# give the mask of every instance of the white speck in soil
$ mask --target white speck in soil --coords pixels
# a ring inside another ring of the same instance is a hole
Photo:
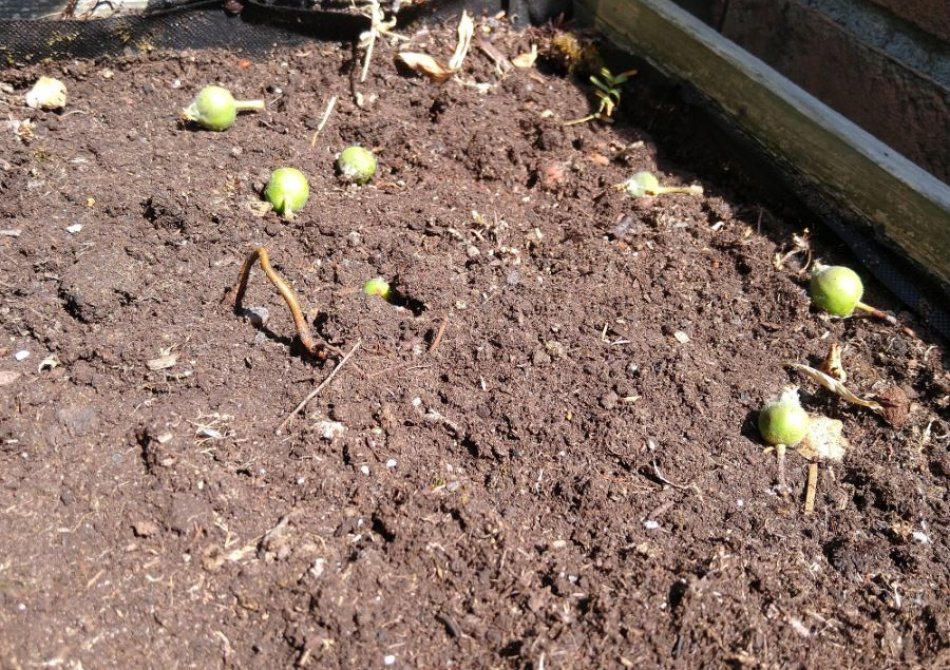
[[[364,465],[360,467],[360,471],[363,475],[368,476],[369,476],[370,472],[370,468],[366,465]]]
[[[342,434],[345,430],[345,426],[341,423],[336,421],[325,420],[318,423],[317,427],[320,437],[327,441],[331,441]]]
[[[383,657],[383,662],[385,666],[390,666],[394,665],[396,661],[396,657],[393,655],[387,655]]]
[[[15,360],[19,362],[27,359],[31,355],[29,351],[25,350],[22,350],[15,353],[14,356]]]
[[[387,468],[392,469],[396,467],[397,463],[396,459],[391,458],[387,460],[385,464]]]
[[[326,564],[326,560],[322,558],[317,558],[319,559],[315,559],[311,567],[308,572],[312,577],[317,578],[321,577],[324,572]]]

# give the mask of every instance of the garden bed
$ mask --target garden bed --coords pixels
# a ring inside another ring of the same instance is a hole
[[[224,52],[157,53],[2,70],[4,117],[36,120],[31,138],[6,126],[0,138],[0,376],[0,665],[87,667],[660,667],[934,666],[950,661],[947,409],[950,386],[944,350],[934,342],[869,319],[830,320],[810,307],[803,275],[772,262],[801,230],[740,189],[748,177],[729,170],[694,175],[642,129],[623,123],[563,124],[590,111],[589,87],[559,72],[528,68],[499,72],[484,50],[473,48],[460,75],[441,86],[394,70],[391,47],[380,41],[366,84],[357,83],[350,46],[316,44],[256,59]],[[754,428],[757,411],[788,383],[801,383],[805,408],[840,419],[853,446],[841,464],[822,466],[814,514],[802,513],[807,461],[788,455],[789,496],[776,491],[776,463]],[[291,315],[255,266],[244,305],[267,307],[270,317],[262,327],[235,313],[224,300],[248,254],[261,244],[300,298],[319,339],[352,356],[323,390],[276,435],[288,415],[340,362],[308,360],[295,341]],[[843,344],[849,387],[868,396],[898,386],[912,398],[909,417],[898,427],[828,394],[784,367],[789,362],[817,364],[835,339]],[[176,118],[201,86],[214,80],[269,105],[221,134],[186,128]],[[272,168],[295,165],[310,178],[310,202],[292,221],[261,211],[261,192]],[[374,149],[381,169],[368,187],[343,186],[334,172],[334,156],[350,143]],[[702,184],[706,193],[633,200],[610,186],[647,169],[671,183]],[[35,113],[22,106],[22,96],[40,73],[62,78],[71,97],[64,113]],[[509,58],[550,41],[549,32],[513,33],[496,21],[486,39]],[[453,27],[414,35],[412,49],[447,56],[455,45]],[[361,284],[373,276],[387,277],[402,297],[402,307],[362,295]],[[333,94],[340,100],[313,141],[325,107]],[[867,302],[895,307],[871,285]],[[823,261],[837,262],[834,249],[815,245]]]

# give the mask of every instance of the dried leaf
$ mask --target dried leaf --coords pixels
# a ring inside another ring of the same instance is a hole
[[[444,64],[439,60],[427,54],[415,52],[401,52],[397,54],[396,60],[416,72],[424,75],[438,83],[444,82],[461,69],[462,64],[469,50],[474,32],[474,22],[470,14],[463,11],[458,28],[458,34],[459,40],[454,53],[448,64]]]
[[[799,454],[811,461],[826,460],[840,461],[850,447],[850,443],[843,435],[843,425],[841,421],[822,416],[812,416],[810,418],[808,433],[797,448]]]
[[[396,57],[397,61],[416,72],[424,75],[433,81],[441,83],[449,79],[455,73],[450,68],[433,57],[423,53],[411,52],[399,52]]]
[[[842,366],[841,355],[842,350],[839,342],[832,342],[827,355],[820,365],[819,369],[833,378],[842,383],[847,382],[847,374]]]
[[[898,427],[904,425],[909,417],[910,411],[911,400],[906,391],[900,387],[895,386],[891,386],[882,390],[876,397],[882,406],[881,415],[891,426]]]
[[[538,48],[536,44],[532,44],[529,52],[520,54],[511,59],[512,64],[519,68],[525,69],[533,67],[538,57]]]
[[[178,353],[170,353],[148,361],[147,362],[148,368],[153,371],[157,371],[173,367],[177,363],[178,357]]]

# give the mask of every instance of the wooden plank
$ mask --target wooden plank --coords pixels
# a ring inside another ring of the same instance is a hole
[[[891,16],[889,23],[878,8],[850,0],[787,0],[781,3],[764,3],[759,0],[731,0],[728,13],[719,25],[719,32],[790,79],[803,88],[944,182],[950,181],[950,155],[947,151],[947,133],[934,133],[935,128],[950,128],[950,43],[941,46],[932,36],[925,36]],[[948,57],[940,58],[941,49]]]
[[[909,21],[920,29],[946,41],[950,41],[950,4],[945,0],[870,0],[875,4],[883,7],[905,20]]]
[[[577,0],[578,16],[595,26],[617,45],[641,57],[669,76],[689,81],[762,145],[774,158],[802,174],[843,209],[865,221],[950,290],[950,188],[835,111],[668,0]],[[947,129],[932,129],[945,134]]]

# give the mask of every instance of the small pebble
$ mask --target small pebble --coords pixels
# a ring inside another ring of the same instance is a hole
[[[385,666],[391,666],[395,664],[396,660],[396,659],[395,655],[387,655],[383,657],[383,662]]]
[[[396,467],[397,463],[396,459],[389,458],[386,462],[386,464],[385,464],[387,468],[392,469]]]
[[[75,234],[81,231],[83,227],[82,224],[76,223],[66,227],[66,231],[72,234]]]
[[[360,467],[360,471],[363,475],[368,476],[369,476],[370,472],[370,468],[366,465],[364,465]]]
[[[15,360],[19,362],[27,359],[31,355],[29,351],[25,350],[20,350],[14,354]]]

